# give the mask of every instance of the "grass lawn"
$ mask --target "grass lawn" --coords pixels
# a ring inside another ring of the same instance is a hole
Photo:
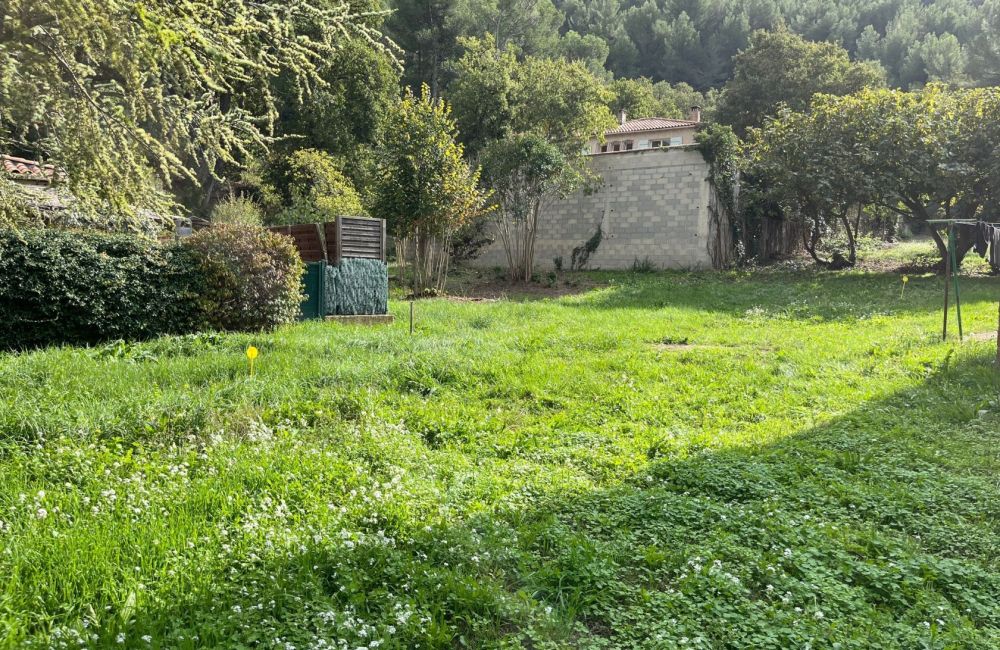
[[[90,349],[64,348],[0,357],[0,646],[144,648],[1000,648],[1000,382],[993,341],[940,342],[940,278],[912,276],[903,296],[898,274],[734,273],[589,274],[579,295],[470,302],[436,299],[417,303],[416,335],[408,335],[407,304],[393,302],[397,324],[377,329],[305,323],[268,335],[204,335]],[[1000,281],[982,277],[962,280],[966,333],[996,332]],[[243,351],[251,342],[260,349],[256,376],[249,378]]]

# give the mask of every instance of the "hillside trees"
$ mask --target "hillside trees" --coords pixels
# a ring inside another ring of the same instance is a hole
[[[871,60],[885,69],[890,86],[914,89],[933,81],[987,85],[996,81],[997,0],[950,0],[944,3],[915,0],[832,2],[825,0],[762,0],[732,2],[723,0],[686,0],[682,2],[598,0],[394,0],[398,15],[391,20],[391,33],[413,56],[408,58],[407,81],[412,88],[424,80],[442,92],[447,84],[442,66],[463,54],[457,39],[492,34],[501,47],[509,44],[525,54],[566,57],[583,62],[595,72],[605,71],[615,78],[649,78],[655,82],[686,83],[701,92],[722,86],[733,73],[733,56],[746,48],[756,30],[784,29],[809,41],[829,43],[845,49],[853,61]]]
[[[273,84],[283,74],[305,95],[324,84],[318,70],[348,36],[359,37],[372,46],[379,34],[346,4],[298,0],[210,3],[198,0],[155,0],[139,4],[124,0],[9,0],[0,23],[0,135],[7,148],[58,163],[81,208],[134,216],[139,208],[169,210],[174,201],[166,190],[179,181],[203,184],[216,175],[218,164],[235,163],[266,147],[271,126],[277,118]],[[23,211],[9,182],[0,183],[4,219],[11,220]]]

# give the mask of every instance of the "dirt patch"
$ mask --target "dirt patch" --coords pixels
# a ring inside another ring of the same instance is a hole
[[[674,352],[695,350],[702,349],[720,349],[728,346],[703,344],[679,343],[653,343],[652,346],[655,351],[667,351]]]
[[[698,350],[719,350],[744,351],[756,353],[767,353],[772,351],[772,348],[745,345],[692,343],[688,341],[668,341],[651,342],[650,345],[656,352],[678,352]]]
[[[494,300],[536,300],[582,294],[599,287],[607,286],[607,282],[600,282],[585,274],[568,272],[555,274],[540,274],[539,282],[513,283],[493,272],[470,269],[463,269],[449,278],[448,287],[449,298],[455,300],[483,301]]]

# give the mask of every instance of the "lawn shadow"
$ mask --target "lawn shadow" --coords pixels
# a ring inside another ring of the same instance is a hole
[[[884,314],[930,314],[942,312],[944,279],[936,276],[909,277],[905,289],[897,273],[809,272],[724,273],[720,272],[629,274],[612,279],[606,286],[597,288],[583,295],[562,300],[562,304],[580,308],[616,310],[655,310],[681,308],[736,317],[755,316],[821,321],[853,320]],[[1000,299],[1000,278],[978,276],[960,278],[962,306],[966,309],[973,309],[982,303],[995,305]]]
[[[219,575],[219,592],[196,595],[178,594],[174,602],[136,612],[135,627],[181,630],[201,637],[189,647],[263,642],[288,636],[287,630],[347,641],[350,647],[390,634],[386,647],[496,647],[503,641],[528,648],[543,640],[558,647],[673,648],[682,637],[712,648],[858,647],[988,647],[1000,634],[1000,486],[996,483],[1000,379],[987,354],[965,354],[958,362],[948,356],[918,387],[867,403],[836,419],[757,447],[697,449],[666,434],[647,449],[644,469],[602,489],[570,494],[544,494],[521,506],[506,501],[450,527],[422,528],[393,511],[374,513],[363,540],[304,545],[287,553],[261,553],[261,559],[235,568],[244,578]],[[239,611],[216,609],[233,600],[235,590],[253,601]]]

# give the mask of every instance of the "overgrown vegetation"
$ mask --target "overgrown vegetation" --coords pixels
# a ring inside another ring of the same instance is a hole
[[[896,274],[734,273],[587,274],[594,291],[547,301],[420,302],[414,336],[408,335],[404,303],[392,303],[398,324],[377,330],[302,324],[267,334],[170,337],[145,343],[0,356],[0,596],[0,645],[30,647],[187,648],[254,646],[368,648],[446,647],[701,648],[876,647],[993,648],[1000,644],[999,502],[1000,389],[991,342],[940,343],[940,278],[913,275],[902,298]],[[966,332],[996,330],[995,280],[962,280]],[[251,343],[261,351],[250,379],[244,351]]]
[[[816,250],[820,241],[836,231],[847,237],[845,264],[856,262],[856,240],[863,209],[870,208],[901,216],[919,228],[932,219],[992,220],[1000,201],[1000,194],[994,181],[997,168],[996,142],[1000,134],[1000,91],[995,88],[971,90],[951,90],[935,85],[918,92],[867,90],[841,97],[816,95],[808,112],[783,112],[754,135],[754,170],[769,182],[768,194],[783,207],[787,218],[803,221],[805,247],[818,262],[836,265],[836,250],[832,260],[821,260]],[[965,231],[957,252],[959,261],[973,245],[973,237]],[[945,243],[934,229],[930,229],[943,260],[946,252]]]

